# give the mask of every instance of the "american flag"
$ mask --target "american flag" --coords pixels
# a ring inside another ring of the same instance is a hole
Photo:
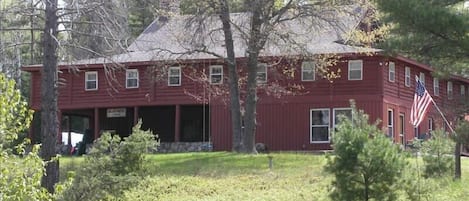
[[[416,77],[416,82],[417,82],[416,86],[416,90],[414,96],[413,104],[412,104],[410,120],[413,126],[416,127],[421,123],[424,118],[430,104],[433,100],[429,93],[428,92],[425,88],[424,84],[421,83],[417,76]]]

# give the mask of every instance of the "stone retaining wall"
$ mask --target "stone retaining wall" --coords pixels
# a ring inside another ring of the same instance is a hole
[[[210,142],[161,142],[157,150],[158,153],[166,153],[187,152],[195,152],[212,151],[214,145]]]

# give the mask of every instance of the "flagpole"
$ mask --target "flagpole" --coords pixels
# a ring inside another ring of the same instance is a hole
[[[435,101],[432,99],[430,100],[434,103],[433,104],[436,108],[440,114],[443,118],[445,122],[450,129],[453,134],[454,132],[454,130],[453,129],[444,115],[440,109],[437,105]]]

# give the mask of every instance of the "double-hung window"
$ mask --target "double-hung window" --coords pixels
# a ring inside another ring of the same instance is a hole
[[[256,77],[257,79],[257,83],[266,83],[267,81],[267,64],[265,63],[259,63],[258,65]]]
[[[301,80],[304,81],[314,81],[315,79],[315,63],[311,61],[305,61],[302,63],[301,70]]]
[[[406,87],[410,87],[411,85],[411,72],[410,67],[407,67],[406,65],[405,70],[405,85]]]
[[[361,60],[350,60],[348,63],[348,80],[362,80],[363,76],[363,61]]]
[[[395,80],[395,63],[393,62],[389,62],[389,67],[388,65],[389,71],[388,79],[390,82],[394,82]]]
[[[168,86],[180,86],[181,84],[181,67],[169,67],[168,72]]]
[[[311,109],[310,112],[310,142],[313,143],[322,143],[329,142],[329,137],[330,137],[329,133],[330,123],[330,111],[327,107],[326,109]]]
[[[440,90],[439,83],[439,79],[435,77],[433,79],[433,92],[435,96],[439,96],[439,88]]]
[[[392,109],[388,109],[388,121],[387,125],[388,131],[388,137],[391,137],[389,138],[394,139],[394,110]]]
[[[89,72],[85,72],[85,90],[90,91],[99,89],[98,88],[98,72],[96,71],[91,71]]]
[[[466,92],[465,85],[461,85],[460,88],[460,94],[461,96],[465,96],[466,93],[464,92]]]
[[[126,88],[138,88],[139,86],[139,74],[138,69],[127,69],[126,72]]]
[[[421,83],[425,86],[425,75],[422,71],[419,76],[419,79]]]
[[[453,83],[450,81],[448,81],[447,84],[447,98],[451,100],[452,98],[453,100]]]
[[[350,120],[352,120],[352,109],[350,108],[334,108],[333,111],[333,128],[336,129],[337,127],[341,122],[342,118],[346,118]]]
[[[210,83],[213,84],[222,84],[223,82],[223,66],[221,65],[214,65],[210,66]]]

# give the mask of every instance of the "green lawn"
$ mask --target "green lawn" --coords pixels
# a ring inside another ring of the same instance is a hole
[[[132,188],[122,200],[280,200],[329,200],[328,193],[331,187],[332,176],[324,172],[323,168],[326,162],[325,155],[282,153],[273,153],[273,169],[269,170],[269,160],[267,155],[244,155],[225,152],[213,152],[209,153],[193,153],[149,155],[146,165],[149,174],[139,185]],[[429,197],[422,198],[422,200],[438,200],[453,201],[466,200],[469,195],[469,159],[462,158],[463,180],[454,183],[451,179],[439,179],[431,182],[434,188]],[[82,158],[61,158],[61,167],[65,170],[78,168]],[[409,163],[415,163],[415,159],[410,158]],[[422,184],[428,184],[422,178]],[[424,165],[419,161],[420,166]]]

